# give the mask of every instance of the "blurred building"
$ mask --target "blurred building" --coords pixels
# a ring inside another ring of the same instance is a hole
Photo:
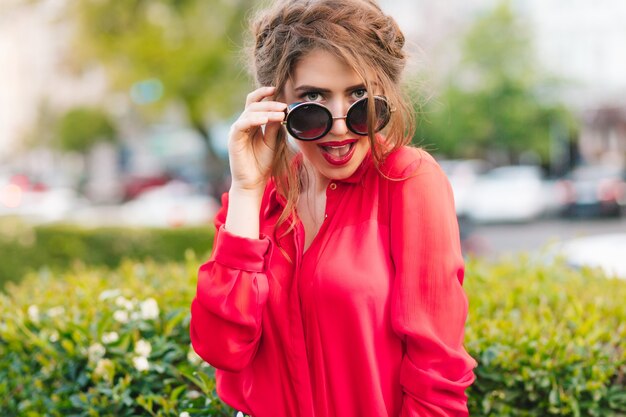
[[[603,0],[598,3],[585,0],[509,0],[511,7],[529,24],[537,57],[546,73],[564,81],[559,98],[579,109],[587,109],[613,103],[626,106],[626,54],[623,49],[626,38],[626,4],[623,0]],[[381,5],[385,10],[394,15],[417,52],[417,60],[427,59],[425,66],[433,65],[437,71],[447,72],[458,55],[458,39],[476,18],[498,4],[500,0],[449,0],[445,2],[435,2],[427,0],[381,0]]]
[[[622,164],[626,163],[626,132],[624,128],[624,116],[626,112],[626,54],[623,49],[626,36],[626,2],[622,0],[602,0],[598,3],[585,0],[509,0],[510,5],[528,23],[537,58],[546,75],[558,80],[558,87],[552,91],[550,99],[564,103],[578,114],[582,125],[579,147],[580,154],[587,162],[596,163],[602,161]],[[436,2],[425,0],[383,0],[380,5],[394,15],[409,38],[419,69],[425,69],[431,74],[447,75],[459,58],[459,38],[475,19],[497,4],[499,0],[451,0],[444,2]]]
[[[551,1],[533,0],[525,0],[525,10],[532,25],[538,57],[548,71],[568,82],[562,86],[561,94],[567,103],[585,111],[610,105],[626,106],[626,56],[624,44],[626,40],[626,3],[622,0],[602,0],[598,2],[592,2],[585,0],[555,0]]]
[[[559,91],[561,100],[578,111],[582,127],[579,139],[579,151],[585,162],[593,164],[606,164],[626,166],[626,54],[623,49],[626,38],[626,4],[623,0],[603,0],[599,3],[582,0],[559,0],[547,2],[539,0],[528,0],[528,15],[533,24],[538,55],[545,68],[566,81]]]
[[[107,90],[106,78],[102,69],[96,67],[85,70],[76,71],[71,66],[68,56],[71,50],[70,37],[72,28],[63,17],[66,0],[42,0],[35,2],[29,2],[14,0],[1,0],[0,8],[0,159],[13,153],[25,138],[31,136],[45,107],[58,111],[80,104],[101,102]]]
[[[96,201],[111,200],[119,194],[117,183],[116,151],[114,146],[110,144],[95,146],[87,157],[55,151],[49,142],[53,137],[54,120],[72,107],[101,104],[109,95],[106,77],[103,69],[97,66],[85,67],[74,65],[71,42],[73,26],[65,17],[68,0],[42,0],[31,2],[19,0],[0,0],[0,99],[0,171],[8,171],[3,174],[21,173],[36,181],[42,181],[49,186],[79,186]]]
[[[607,106],[588,110],[584,115],[583,122],[583,126],[580,137],[580,149],[587,162],[592,163],[621,166],[622,167],[626,166],[626,107],[621,107],[615,106],[611,107]]]

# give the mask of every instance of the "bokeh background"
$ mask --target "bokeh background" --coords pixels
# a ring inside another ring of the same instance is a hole
[[[0,351],[0,409],[3,415],[227,415],[231,411],[215,398],[212,368],[201,364],[189,346],[186,328],[197,266],[210,254],[212,240],[212,218],[229,183],[226,136],[253,84],[247,70],[246,19],[265,2],[241,0],[0,0]],[[396,18],[406,35],[410,60],[403,83],[419,120],[412,142],[427,149],[440,161],[452,184],[468,271],[466,286],[471,302],[467,344],[482,368],[471,398],[472,415],[625,415],[625,323],[626,233],[626,5],[623,0],[453,0],[442,2],[419,0],[380,0],[381,7]]]
[[[117,224],[173,227],[188,224],[208,224],[217,206],[216,198],[229,187],[225,144],[228,128],[241,109],[246,92],[252,88],[245,48],[247,18],[259,2],[241,0],[219,1],[172,0],[168,1],[3,0],[0,7],[0,215],[18,215],[37,222],[66,221],[90,225]],[[586,2],[496,1],[488,0],[433,2],[382,0],[381,6],[396,18],[405,32],[411,59],[404,83],[420,120],[413,142],[435,154],[451,177],[467,251],[492,256],[540,247],[550,241],[626,230],[620,218],[626,204],[626,55],[624,51],[626,7],[622,1]]]

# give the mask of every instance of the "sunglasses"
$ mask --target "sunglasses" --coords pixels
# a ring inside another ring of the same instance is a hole
[[[328,108],[318,102],[301,102],[290,104],[286,110],[287,116],[283,122],[291,136],[297,139],[305,141],[311,141],[323,138],[331,129],[335,119],[345,119],[348,129],[358,135],[368,135],[368,129],[367,119],[368,113],[368,96],[354,102],[350,107],[345,116],[334,117]],[[393,110],[384,96],[374,96],[375,132],[381,131],[388,123]]]

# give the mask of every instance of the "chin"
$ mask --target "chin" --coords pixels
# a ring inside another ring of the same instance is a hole
[[[320,167],[319,171],[326,177],[332,180],[343,180],[353,175],[358,168],[359,168],[365,157],[367,152],[367,148],[363,149],[356,149],[354,153],[346,164],[342,165],[337,165],[330,163],[323,157],[320,161]]]

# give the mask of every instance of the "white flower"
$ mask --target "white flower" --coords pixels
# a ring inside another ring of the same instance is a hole
[[[133,364],[136,369],[141,372],[146,371],[149,369],[149,363],[146,357],[142,356],[137,356],[133,357]]]
[[[201,393],[199,391],[195,390],[190,390],[186,393],[186,397],[192,400],[196,399],[201,397]]]
[[[159,309],[157,301],[153,298],[148,298],[140,304],[141,318],[145,320],[157,319],[159,315]]]
[[[113,316],[114,320],[115,320],[121,323],[127,323],[129,320],[129,316],[127,311],[123,310],[118,310],[114,312]]]
[[[184,411],[185,412],[181,412],[179,416],[180,417],[190,417],[190,414],[188,412]]]
[[[50,334],[49,339],[49,341],[53,343],[58,341],[59,339],[59,334],[57,330],[55,330]]]
[[[118,289],[109,289],[111,290],[106,290],[102,292],[99,296],[99,301],[103,301],[107,299],[119,296],[122,292]]]
[[[239,411],[238,411],[236,415],[236,417],[244,417],[244,416],[243,412]]]
[[[28,307],[27,313],[31,321],[36,322],[36,323],[39,322],[39,309],[36,305],[32,305]]]
[[[102,358],[105,355],[106,351],[105,347],[98,343],[93,343],[88,349],[88,357],[90,362],[95,362]]]
[[[115,300],[114,302],[116,306],[120,307],[124,307],[128,301],[126,298],[120,295],[118,295]]]
[[[140,318],[140,314],[137,312],[131,312],[130,316],[130,320],[135,321],[139,319]]]
[[[104,333],[102,336],[102,342],[106,344],[114,343],[115,342],[119,340],[119,336],[117,332],[111,332],[107,333]]]
[[[134,308],[134,304],[133,301],[129,300],[122,296],[118,296],[115,301],[115,304],[119,307],[125,308],[125,309],[130,311]]]
[[[94,371],[94,375],[98,377],[108,379],[112,376],[110,372],[114,370],[114,364],[111,360],[107,359],[100,359],[97,363],[96,367]]]
[[[152,348],[150,342],[147,341],[143,339],[141,339],[136,343],[134,351],[140,356],[147,357],[150,355]]]
[[[133,275],[140,277],[145,277],[146,275],[146,269],[144,265],[140,263],[138,263],[134,265],[133,270],[134,268]]]
[[[62,316],[64,313],[65,315],[65,308],[62,306],[58,306],[56,307],[50,308],[47,313],[49,317],[53,317]]]

